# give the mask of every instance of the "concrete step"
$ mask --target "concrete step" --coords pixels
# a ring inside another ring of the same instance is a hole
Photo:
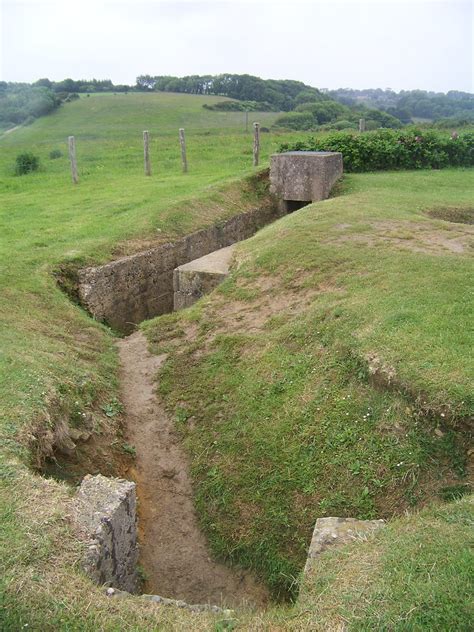
[[[173,273],[174,305],[174,310],[182,309],[191,305],[204,295],[210,292],[216,287],[228,276],[230,264],[235,244],[230,246],[217,250],[209,254],[182,265],[176,268]]]

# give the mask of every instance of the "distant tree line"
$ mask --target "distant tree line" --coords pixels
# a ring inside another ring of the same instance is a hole
[[[375,109],[370,110],[364,106],[350,106],[339,103],[332,96],[301,82],[290,80],[266,80],[250,75],[223,74],[215,76],[209,75],[200,76],[196,75],[183,77],[143,75],[137,78],[137,86],[139,90],[174,92],[227,97],[232,100],[203,105],[208,109],[226,111],[279,111],[288,112],[276,121],[275,126],[299,130],[316,129],[323,125],[335,124],[337,129],[357,127],[359,118],[367,115],[368,128],[389,127],[401,127],[401,122],[398,118]]]
[[[9,127],[29,122],[41,116],[51,113],[63,103],[71,101],[78,97],[78,93],[103,92],[127,92],[134,88],[124,85],[115,85],[109,80],[77,80],[67,79],[57,82],[53,82],[46,78],[42,78],[32,84],[0,81],[0,126]]]
[[[200,76],[196,75],[183,77],[142,75],[137,78],[137,89],[148,91],[150,90],[193,94],[222,96],[241,101],[264,103],[268,104],[271,109],[278,111],[289,111],[294,109],[298,104],[309,101],[318,101],[331,98],[324,95],[317,89],[300,82],[291,80],[265,80],[255,76],[244,74],[222,74],[217,76],[207,75]]]
[[[159,91],[228,97],[231,101],[203,105],[211,110],[234,111],[279,111],[288,113],[276,120],[277,126],[300,130],[321,128],[338,130],[356,128],[359,118],[365,118],[368,130],[383,127],[395,128],[412,122],[413,118],[425,118],[435,121],[440,128],[474,123],[474,94],[452,90],[446,94],[418,90],[395,92],[389,88],[360,90],[344,88],[330,91],[322,91],[298,81],[288,80],[266,80],[247,74],[226,74],[218,75],[194,75],[182,77],[141,75],[137,77],[135,85],[115,84],[110,80],[85,79],[75,80],[69,78],[56,82],[44,77],[32,84],[24,83],[0,82],[0,125],[4,127],[21,124],[53,111],[63,103],[77,98],[80,93],[146,91]]]
[[[413,118],[424,118],[436,121],[444,119],[452,119],[451,123],[474,123],[474,94],[458,91],[450,91],[446,94],[419,90],[407,91],[403,90],[397,93],[390,89],[373,89],[359,90],[345,88],[329,91],[328,95],[341,103],[350,107],[362,105],[382,110],[406,123],[411,122]]]

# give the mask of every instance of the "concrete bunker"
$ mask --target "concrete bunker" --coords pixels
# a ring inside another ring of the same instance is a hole
[[[337,180],[341,178],[343,173],[342,153],[338,152],[312,151],[291,151],[272,155],[270,173],[270,190],[280,201],[283,213],[291,212],[309,203],[326,199]]]

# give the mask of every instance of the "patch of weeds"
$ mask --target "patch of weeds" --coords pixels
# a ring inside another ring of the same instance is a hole
[[[439,496],[444,500],[450,502],[458,499],[465,495],[470,494],[472,490],[471,486],[468,484],[457,484],[459,485],[454,485],[442,487],[439,492]]]
[[[190,416],[189,412],[184,408],[182,407],[177,407],[176,411],[175,412],[175,418],[177,423],[181,425],[185,424],[188,420]]]
[[[141,564],[138,564],[136,568],[137,575],[140,583],[144,584],[149,578],[147,573]]]
[[[223,619],[216,622],[214,629],[215,632],[229,632],[237,628],[238,620],[234,618],[229,618],[227,619]]]
[[[122,451],[126,454],[132,456],[134,459],[136,456],[136,448],[132,445],[127,443],[123,443],[121,447]]]
[[[101,407],[102,410],[107,417],[112,418],[118,415],[123,412],[123,406],[121,402],[116,398],[112,398],[110,401]]]
[[[432,209],[426,212],[427,215],[433,218],[455,223],[459,223],[471,225],[474,224],[474,207],[451,207],[441,207]]]

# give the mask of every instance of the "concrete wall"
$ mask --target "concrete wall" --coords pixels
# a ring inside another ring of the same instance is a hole
[[[105,584],[132,593],[136,592],[139,586],[139,581],[136,569],[138,561],[138,552],[136,518],[136,504],[135,483],[126,480],[87,475],[83,480],[76,496],[74,508],[74,520],[87,544],[83,570],[98,584]]]
[[[222,223],[191,234],[173,243],[168,243],[135,255],[119,259],[98,267],[91,267],[80,270],[78,276],[78,293],[81,304],[97,319],[124,333],[132,332],[135,325],[146,319],[173,311],[173,270],[179,266],[214,251],[250,237],[262,227],[281,215],[281,211],[276,207],[268,206],[237,215]]]

